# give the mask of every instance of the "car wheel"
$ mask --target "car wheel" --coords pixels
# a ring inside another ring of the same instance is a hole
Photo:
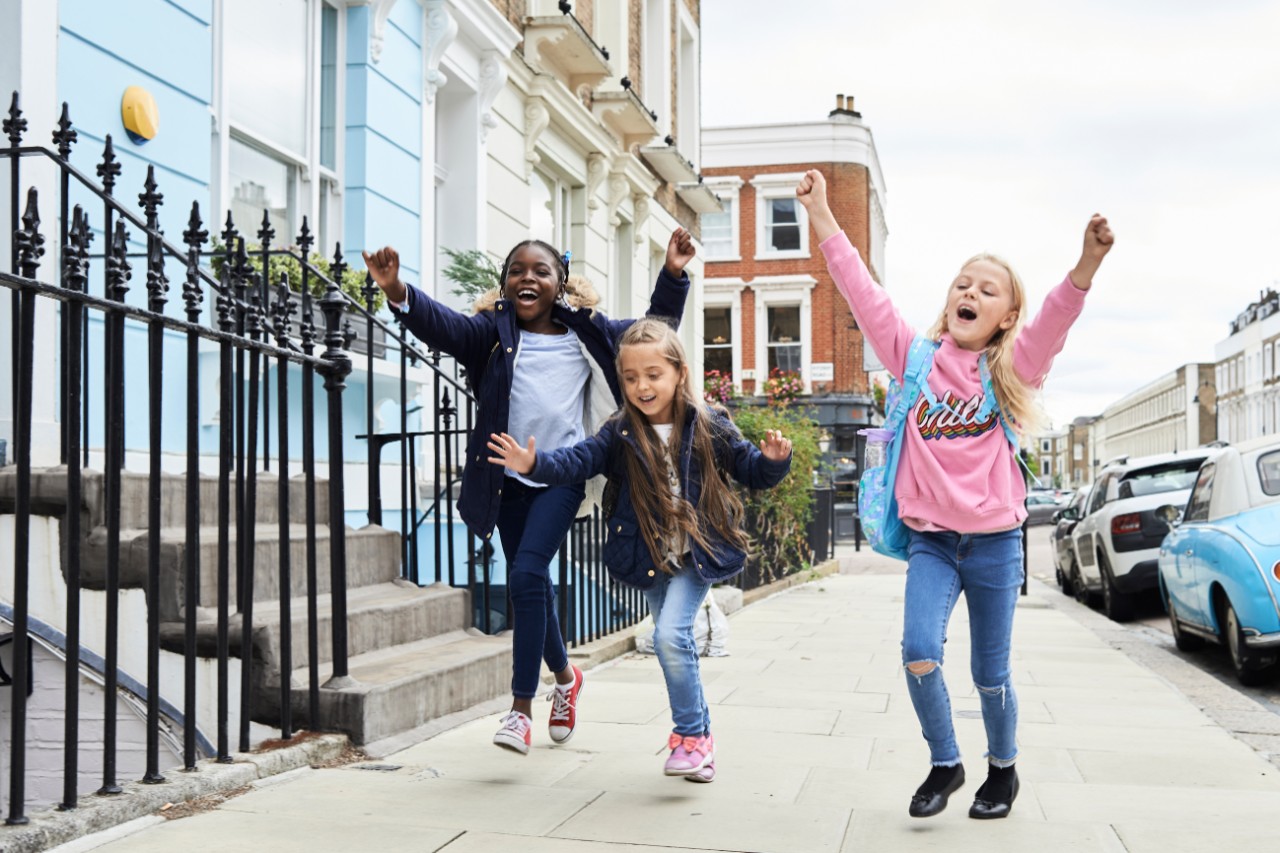
[[[1125,622],[1133,619],[1133,598],[1117,588],[1109,563],[1104,552],[1100,551],[1098,555],[1099,566],[1102,583],[1103,611],[1114,622]]]
[[[1172,635],[1177,649],[1183,652],[1193,652],[1202,649],[1206,641],[1201,637],[1188,633],[1182,629],[1178,620],[1172,599],[1166,589],[1165,596],[1165,603],[1170,622]]]
[[[1223,642],[1228,648],[1237,678],[1243,686],[1259,686],[1269,681],[1276,674],[1276,667],[1272,665],[1261,666],[1256,663],[1245,642],[1245,638],[1235,611],[1229,600],[1224,600],[1225,612],[1222,624]]]
[[[1065,569],[1059,569],[1059,575],[1062,594],[1072,597],[1075,593],[1075,575],[1072,561],[1069,560]]]
[[[1096,600],[1096,595],[1088,587],[1083,577],[1077,562],[1073,559],[1071,563],[1072,577],[1072,587],[1074,598],[1081,605],[1092,608]]]

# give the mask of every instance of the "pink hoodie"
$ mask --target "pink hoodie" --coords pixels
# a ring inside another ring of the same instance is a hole
[[[895,489],[901,515],[907,525],[920,530],[942,529],[967,533],[1000,531],[1017,527],[1025,517],[1025,481],[996,416],[982,423],[965,426],[947,411],[923,420],[921,406],[927,406],[921,396],[914,414],[908,418]],[[830,271],[869,344],[887,369],[901,382],[906,357],[916,333],[902,318],[888,295],[874,280],[846,235],[842,231],[820,244]],[[1086,292],[1075,287],[1068,276],[1048,294],[1039,314],[1020,331],[1014,345],[1014,367],[1020,377],[1034,387],[1040,387],[1071,326],[1082,309]],[[977,364],[981,354],[959,348],[947,333],[942,335],[928,380],[935,395],[961,411],[977,412],[984,398]]]

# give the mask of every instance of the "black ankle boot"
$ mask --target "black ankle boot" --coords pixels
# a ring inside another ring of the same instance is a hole
[[[969,817],[976,819],[999,819],[1007,817],[1019,790],[1019,780],[1013,765],[1003,768],[989,766],[987,779],[980,787],[976,793],[974,802],[969,812]]]
[[[949,766],[934,766],[925,781],[917,790],[910,801],[909,814],[913,817],[931,817],[944,810],[948,801],[948,797],[963,785],[965,778],[964,770],[961,764]]]

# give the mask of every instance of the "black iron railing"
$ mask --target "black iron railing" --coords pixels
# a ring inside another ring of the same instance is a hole
[[[99,672],[104,683],[101,795],[120,792],[117,693],[123,688],[146,700],[145,782],[161,782],[159,739],[163,718],[181,715],[183,764],[192,769],[202,753],[228,761],[233,748],[250,749],[250,728],[264,683],[255,672],[255,584],[268,571],[275,575],[280,625],[291,625],[293,574],[305,571],[308,723],[315,727],[322,690],[348,685],[346,506],[343,401],[357,328],[362,329],[367,391],[362,434],[367,443],[369,522],[383,523],[381,449],[399,445],[401,576],[420,584],[439,582],[470,589],[476,627],[492,632],[511,624],[505,586],[495,582],[495,551],[461,526],[454,504],[476,407],[464,371],[452,360],[411,340],[401,324],[376,316],[376,292],[368,278],[358,299],[342,289],[346,268],[339,245],[325,273],[311,260],[314,241],[305,218],[294,246],[282,246],[265,218],[252,248],[228,216],[215,248],[198,205],[193,204],[179,246],[164,236],[157,211],[165,201],[150,168],[135,209],[115,195],[121,167],[108,136],[93,180],[69,161],[78,138],[65,106],[50,148],[22,144],[28,127],[15,93],[3,125],[12,229],[8,270],[0,272],[0,286],[12,292],[13,429],[0,486],[3,511],[14,513],[14,601],[0,612],[13,626],[8,646],[12,702],[7,823],[26,823],[27,695],[31,688],[32,626],[54,638],[66,658],[62,809],[77,806],[81,743],[79,697],[82,664]],[[561,629],[574,647],[632,624],[645,612],[640,595],[614,586],[600,560],[603,531],[598,515],[575,524],[558,563]],[[60,469],[33,470],[33,385],[38,304],[58,305],[58,414]],[[64,637],[30,613],[31,523],[36,514],[60,515],[66,602]],[[122,504],[135,472],[125,472],[126,450],[139,451],[134,425],[146,421],[146,496],[145,566],[138,575],[122,550]],[[170,387],[184,393],[182,510],[179,521],[160,502],[166,486],[162,447],[165,395]],[[122,589],[141,586],[147,593],[145,680],[120,670]],[[301,492],[305,568],[293,565],[289,471],[291,424],[301,428]],[[57,270],[43,263],[47,238],[40,219],[41,197],[22,181],[57,171]],[[216,350],[217,452],[200,447],[201,359]],[[197,662],[201,657],[216,659],[216,733],[206,742],[197,728]],[[291,631],[282,629],[278,647],[280,735],[292,736]],[[82,589],[102,590],[102,655],[82,645]],[[394,376],[400,429],[377,432],[375,380]],[[253,548],[257,520],[273,501],[280,542],[271,566]],[[160,650],[183,655],[182,697],[161,695]],[[332,627],[326,639],[317,602],[323,586],[320,526],[327,526]],[[90,395],[102,403],[101,473],[85,470],[90,466]],[[268,278],[272,259],[292,257],[301,269],[301,292]],[[31,489],[35,477],[65,477],[65,497],[57,511]],[[317,378],[322,379],[328,449],[316,448]],[[129,410],[125,383],[146,383],[146,412]],[[174,594],[180,635],[169,634],[158,602]],[[126,329],[145,331],[146,355],[125,357]],[[240,660],[240,707],[232,713],[230,659]],[[319,646],[331,644],[332,678],[321,685]],[[216,495],[201,492],[201,462],[216,469]],[[170,306],[170,273],[182,279],[178,312]],[[164,525],[184,528],[181,547],[160,537]],[[101,250],[91,254],[91,217],[101,219]],[[104,498],[98,506],[85,485],[101,479]],[[213,627],[206,637],[196,613],[212,611]],[[290,404],[290,386],[301,376],[301,404]],[[127,297],[142,278],[146,304]],[[184,382],[165,383],[166,370],[184,376]],[[317,464],[328,462],[327,484],[318,477]],[[173,358],[175,337],[185,344],[181,359]],[[270,439],[275,440],[277,466],[270,470]],[[410,400],[414,386],[430,404]],[[101,543],[88,537],[95,526],[103,533]]]

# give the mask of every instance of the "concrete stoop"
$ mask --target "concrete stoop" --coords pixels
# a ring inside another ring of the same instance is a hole
[[[510,692],[511,658],[510,637],[490,637],[471,628],[472,608],[469,592],[441,584],[421,588],[400,578],[400,535],[376,526],[346,530],[348,667],[351,683],[321,689],[319,720],[307,720],[309,672],[305,527],[302,478],[290,479],[289,578],[281,578],[276,477],[259,480],[254,533],[253,720],[275,726],[280,721],[281,639],[280,596],[288,595],[293,728],[344,732],[357,744],[385,739]],[[150,605],[160,608],[162,648],[183,653],[186,573],[185,475],[165,474],[161,482],[160,598]],[[197,653],[206,658],[216,656],[217,571],[219,562],[215,478],[201,476]],[[126,471],[122,476],[121,587],[145,586],[149,550],[146,511],[149,487],[145,476]],[[101,472],[88,471],[84,474],[82,581],[88,589],[104,586],[106,534]],[[332,670],[332,603],[329,572],[330,532],[326,523],[316,525],[317,651],[321,685],[330,681]],[[42,514],[63,515],[66,507],[65,467],[33,471],[33,507]],[[230,651],[241,658],[241,618],[235,611],[235,545],[232,525]],[[12,511],[13,476],[0,476],[0,511]],[[327,520],[326,482],[317,480],[318,519]]]
[[[292,713],[295,725],[347,734],[357,746],[383,739],[424,725],[433,720],[510,692],[512,653],[509,636],[491,637],[469,628],[355,655],[348,660],[349,686],[321,689],[318,724],[312,727],[308,718],[308,668],[295,669],[292,674]],[[255,703],[255,720],[269,724],[278,722],[280,701],[278,673],[271,673]],[[333,673],[330,665],[320,668],[322,685]]]

